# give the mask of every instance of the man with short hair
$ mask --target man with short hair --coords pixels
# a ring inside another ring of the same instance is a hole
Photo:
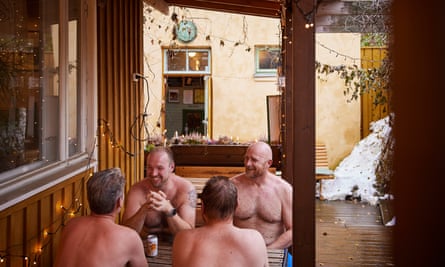
[[[235,186],[227,177],[221,176],[214,176],[207,181],[201,195],[202,205],[202,214],[204,222],[203,226],[195,229],[182,231],[177,234],[174,241],[172,253],[173,257],[173,266],[182,267],[197,267],[218,266],[243,267],[241,266],[256,267],[263,267],[268,266],[268,256],[266,247],[263,239],[258,231],[251,229],[241,229],[233,225],[233,217],[237,204],[237,190]]]
[[[68,221],[62,233],[54,267],[69,267],[73,266],[98,267],[106,266],[111,267],[122,267],[126,266],[147,267],[148,265],[144,252],[143,242],[135,231],[127,227],[119,225],[115,223],[116,218],[119,213],[124,202],[124,190],[125,180],[119,168],[114,168],[97,172],[87,181],[87,195],[91,214],[87,216],[76,217]]]
[[[178,176],[174,173],[175,165],[172,151],[167,147],[156,147],[147,155],[146,168],[146,178],[132,186],[127,195],[127,200],[123,216],[123,224],[136,230],[143,238],[152,233],[162,235],[168,238],[180,231],[186,229],[191,229],[195,227],[196,210],[196,202],[197,196],[195,187],[190,181]]]

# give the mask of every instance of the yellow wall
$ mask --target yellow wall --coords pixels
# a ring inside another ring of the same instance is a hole
[[[360,100],[355,101],[348,103],[348,96],[344,96],[344,80],[339,79],[337,75],[334,73],[329,75],[319,75],[321,79],[316,79],[316,141],[325,143],[328,151],[329,161],[329,166],[332,168],[336,167],[341,160],[350,153],[353,147],[360,139]],[[328,64],[333,66],[357,64],[360,67],[360,34],[348,33],[324,33],[316,35],[316,60],[322,64]]]
[[[279,94],[276,77],[254,78],[254,45],[279,45],[281,40],[279,19],[275,19],[200,10],[170,7],[170,14],[165,16],[155,10],[143,13],[147,18],[144,27],[144,73],[150,81],[150,115],[151,125],[155,125],[160,115],[163,91],[162,82],[162,56],[161,47],[183,48],[206,47],[211,49],[212,61],[213,115],[213,139],[223,136],[238,138],[241,142],[267,138],[267,117],[266,96]],[[326,144],[328,151],[330,167],[335,167],[341,159],[349,153],[354,145],[360,138],[360,102],[347,103],[343,93],[343,81],[335,75],[330,75],[326,81],[317,80],[316,140]],[[349,64],[360,64],[359,60],[355,62],[351,58],[360,59],[360,34],[316,34],[316,40],[328,48],[316,45],[316,57],[319,62],[332,65]],[[179,19],[189,19],[194,21],[198,29],[198,34],[195,40],[185,45],[172,40],[172,28],[174,24],[171,19],[172,12],[177,13]],[[161,133],[161,129],[154,128],[153,132]],[[349,55],[346,59],[336,54]],[[330,49],[338,53],[333,53]]]
[[[276,82],[276,77],[254,79],[255,68],[254,63],[254,45],[278,45],[280,38],[280,27],[278,19],[274,19],[205,11],[193,9],[182,9],[170,7],[170,10],[179,14],[179,19],[183,16],[194,21],[198,29],[198,36],[194,41],[186,45],[176,42],[179,47],[205,47],[211,49],[212,61],[213,119],[213,137],[226,136],[238,137],[242,141],[250,141],[267,137],[267,119],[266,96],[278,94]],[[167,47],[174,43],[171,39],[171,31],[173,24],[169,16],[165,16],[153,10],[149,16],[156,17],[152,23],[148,22],[144,26],[145,75],[149,75],[150,85],[152,92],[150,106],[151,117],[153,126],[160,114],[162,90],[162,57],[161,46]],[[168,25],[170,30],[164,30]],[[162,25],[161,29],[156,25]],[[151,70],[155,75],[150,74]],[[207,36],[211,40],[206,40]],[[171,47],[176,48],[173,44]]]

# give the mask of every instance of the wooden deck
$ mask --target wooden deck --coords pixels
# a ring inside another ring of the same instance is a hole
[[[315,266],[327,266],[331,267],[338,266],[344,267],[367,266],[394,266],[394,260],[392,250],[392,238],[393,228],[383,225],[382,220],[378,206],[371,206],[359,202],[347,201],[324,201],[316,200],[316,262]]]
[[[374,206],[352,201],[330,201],[316,200],[316,261],[314,266],[337,267],[378,266],[394,266],[394,260],[392,250],[392,238],[393,228],[386,226],[382,223],[381,213],[378,206]],[[162,267],[171,266],[171,244],[168,244],[160,242],[159,251],[159,256],[152,258],[148,258],[151,267]],[[269,257],[270,266],[282,266],[282,251],[276,250],[269,250]]]

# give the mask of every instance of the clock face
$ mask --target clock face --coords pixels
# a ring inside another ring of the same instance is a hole
[[[182,42],[187,43],[192,41],[196,38],[197,30],[196,26],[195,25],[192,21],[182,20],[176,27],[176,32],[178,40]]]

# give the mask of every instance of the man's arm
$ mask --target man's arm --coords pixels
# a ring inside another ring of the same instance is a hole
[[[129,259],[128,266],[135,267],[147,267],[148,265],[147,258],[146,260],[145,253],[143,243],[139,236],[134,232],[129,232],[127,236],[128,236],[128,247],[127,245]]]
[[[286,183],[285,185],[282,202],[282,215],[283,223],[285,227],[286,231],[279,236],[276,240],[268,245],[267,248],[276,249],[281,249],[290,247],[292,244],[292,187]]]
[[[142,202],[141,197],[138,192],[130,190],[126,202],[124,213],[122,219],[122,224],[129,227],[133,229],[139,233],[142,231],[147,213],[150,208],[149,203],[145,202]]]
[[[195,227],[196,219],[196,200],[197,196],[196,191],[194,187],[191,187],[188,192],[184,202],[177,208],[177,214],[173,216],[168,216],[167,214],[167,222],[172,233],[175,234],[181,230],[188,229],[192,229]],[[170,211],[174,208],[172,207]]]

